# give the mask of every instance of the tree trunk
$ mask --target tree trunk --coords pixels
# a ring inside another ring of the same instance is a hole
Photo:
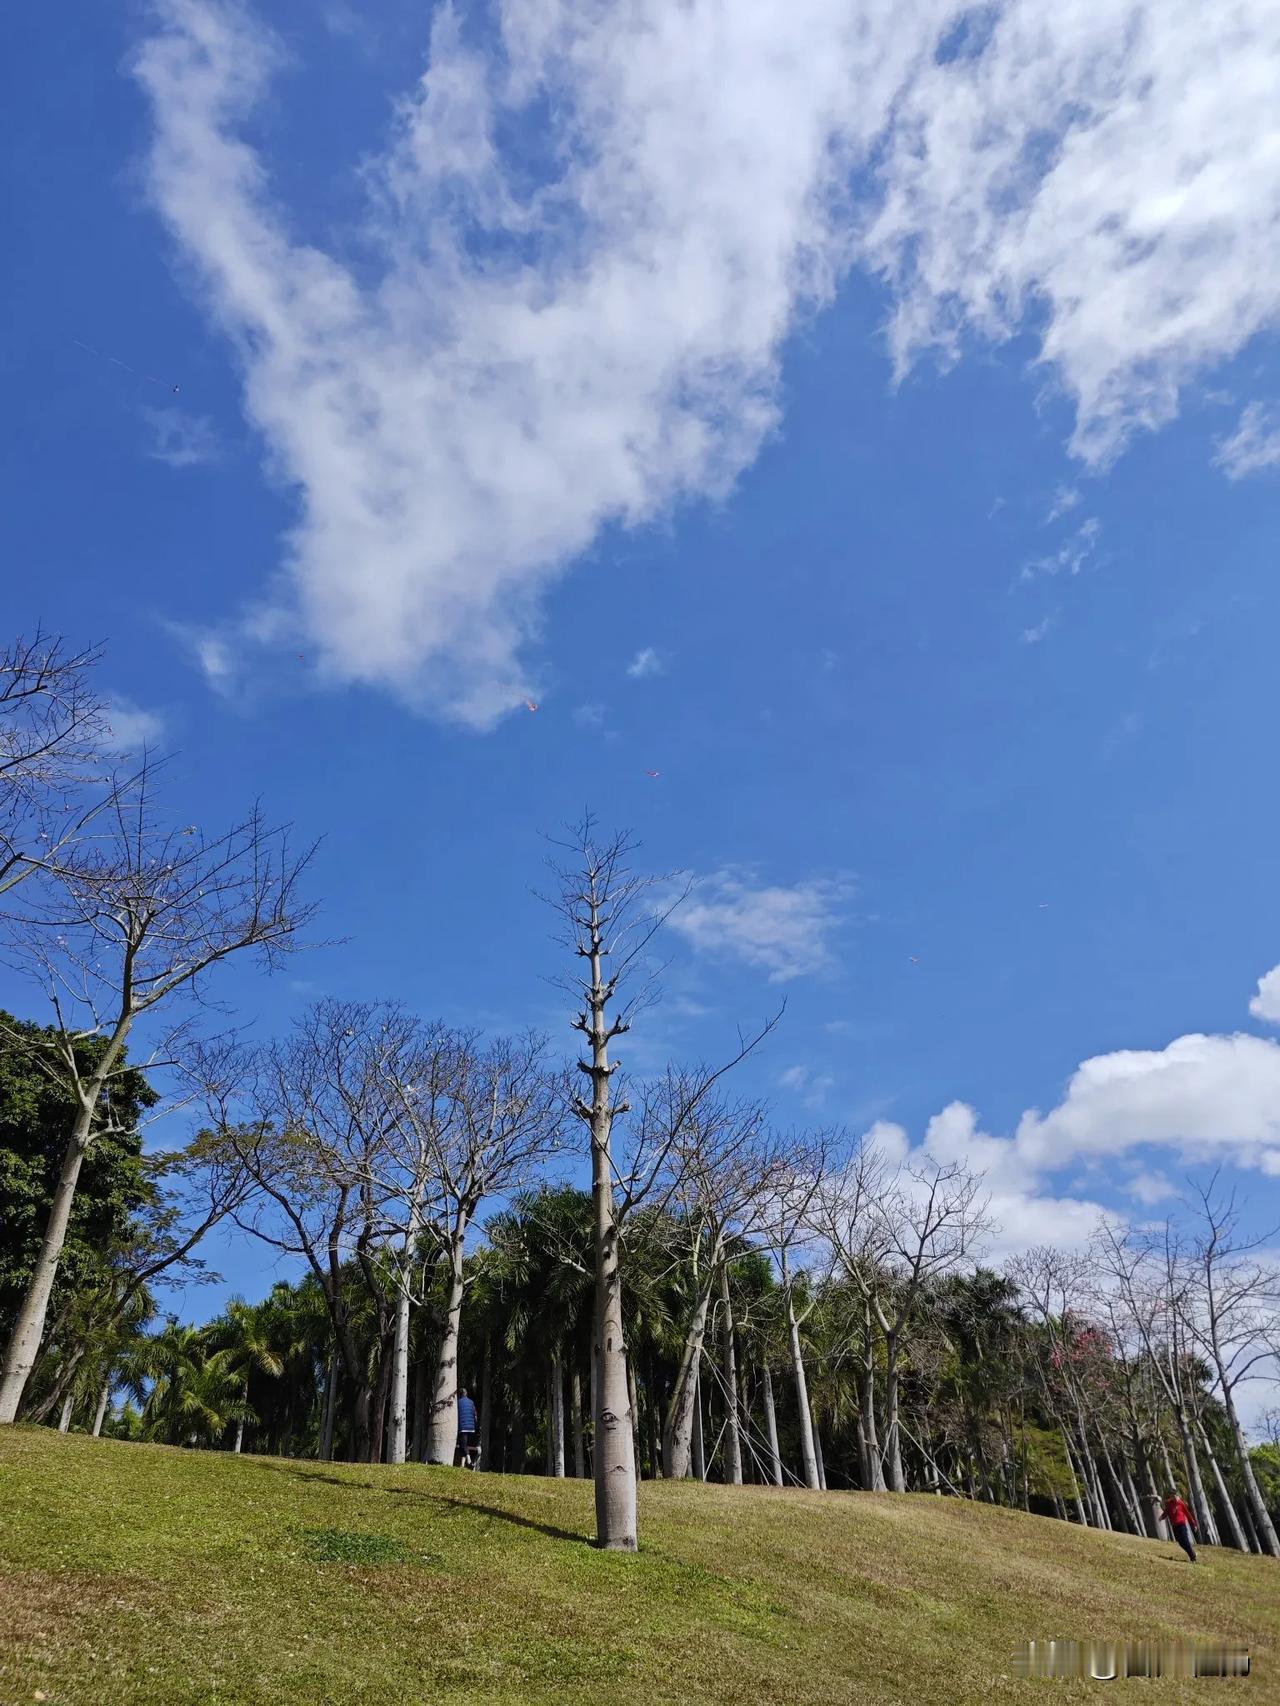
[[[729,1287],[727,1261],[722,1260],[719,1266],[719,1279],[724,1382],[726,1394],[726,1481],[732,1485],[743,1485],[743,1474],[739,1419],[738,1385],[732,1309]]]
[[[896,1345],[891,1349],[885,1387],[885,1452],[889,1465],[889,1489],[899,1494],[906,1491],[901,1452],[899,1422],[899,1375]]]
[[[784,1254],[783,1267],[783,1278],[789,1341],[800,1435],[802,1474],[805,1486],[811,1490],[816,1490],[820,1487],[799,1326],[795,1313],[793,1297]]]
[[[101,1436],[102,1430],[108,1411],[110,1400],[111,1384],[108,1378],[103,1384],[100,1390],[99,1397],[92,1428],[92,1437],[96,1438]]]
[[[75,1397],[74,1392],[70,1391],[66,1395],[62,1404],[58,1426],[58,1431],[63,1434],[68,1434],[75,1404]]]
[[[431,1464],[452,1465],[457,1439],[457,1358],[464,1290],[464,1251],[467,1217],[459,1210],[450,1247],[450,1275],[447,1307],[435,1373],[433,1395],[427,1431],[426,1460]]]
[[[860,1413],[859,1441],[863,1460],[863,1487],[870,1491],[886,1491],[881,1452],[878,1437],[875,1407],[875,1378],[874,1365],[865,1360],[859,1370],[858,1381]]]
[[[339,1356],[336,1347],[331,1352],[328,1363],[322,1427],[319,1448],[319,1459],[325,1462],[332,1461],[337,1402],[337,1392],[339,1376]]]
[[[694,1420],[694,1393],[698,1387],[707,1318],[714,1280],[708,1280],[700,1289],[682,1350],[681,1359],[664,1426],[664,1475],[670,1479],[682,1479],[690,1474],[691,1443]]]
[[[763,1402],[766,1424],[766,1433],[769,1450],[769,1470],[773,1484],[780,1487],[785,1483],[779,1448],[775,1403],[770,1369],[766,1361],[763,1368]]]
[[[244,1418],[237,1418],[233,1447],[233,1451],[236,1455],[242,1453],[244,1430]]]
[[[549,1420],[550,1452],[549,1473],[556,1478],[565,1478],[565,1468],[564,1374],[560,1354],[557,1348],[551,1355]]]
[[[87,1087],[65,1148],[58,1184],[54,1193],[36,1261],[9,1338],[0,1385],[0,1426],[14,1423],[41,1345],[48,1308],[65,1243],[81,1168],[90,1145],[93,1119],[102,1090],[127,1037],[131,1019],[118,1024]]]
[[[409,1354],[411,1310],[406,1271],[402,1270],[397,1291],[390,1396],[391,1420],[387,1451],[387,1463],[401,1466],[407,1459],[409,1407]]]
[[[586,1471],[583,1426],[582,1394],[580,1370],[575,1359],[572,1370],[570,1388],[570,1423],[573,1445],[574,1477],[580,1479],[585,1478]]]
[[[627,1361],[627,1383],[632,1423],[632,1450],[635,1478],[638,1482],[641,1478],[640,1421],[638,1389],[633,1361],[628,1352]]]
[[[1260,1550],[1274,1557],[1280,1557],[1280,1540],[1255,1475],[1247,1442],[1236,1411],[1233,1393],[1224,1385],[1223,1392],[1224,1406],[1235,1444],[1246,1495],[1246,1502]]]
[[[1230,1544],[1242,1552],[1248,1552],[1249,1548],[1240,1520],[1206,1431],[1201,1423],[1201,1433],[1205,1451],[1208,1458],[1227,1532],[1230,1537]]]
[[[1191,1430],[1184,1409],[1174,1412],[1179,1431],[1192,1506],[1200,1527],[1202,1539],[1209,1544],[1219,1543],[1216,1523],[1207,1497]]]
[[[705,1482],[707,1478],[700,1383],[700,1379],[695,1379],[693,1394],[693,1414],[691,1444],[691,1458],[693,1475],[699,1480]]]
[[[651,1355],[647,1364],[646,1378],[649,1451],[653,1479],[662,1478],[661,1440],[660,1389]]]
[[[827,1491],[827,1485],[821,1445],[820,1432],[815,1422],[812,1427],[812,1434],[819,1490]]]
[[[378,1376],[376,1388],[372,1400],[372,1426],[368,1461],[372,1464],[380,1464],[383,1460],[383,1453],[386,1434],[387,1408],[391,1381],[392,1361],[385,1336],[380,1339],[378,1349]]]

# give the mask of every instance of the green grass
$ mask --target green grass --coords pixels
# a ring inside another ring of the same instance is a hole
[[[641,1487],[641,1555],[628,1558],[591,1549],[592,1495],[588,1484],[437,1469],[333,1466],[120,1444],[26,1428],[0,1430],[0,1701],[75,1706],[219,1706],[225,1703],[394,1706],[410,1702],[507,1703],[822,1706],[869,1701],[925,1706],[1108,1693],[1151,1700],[1218,1699],[1220,1689],[1280,1703],[1280,1564],[1213,1551],[1193,1570],[1173,1547],[930,1496],[827,1495],[663,1483]],[[1221,1637],[1251,1645],[1255,1668],[1247,1682],[1035,1683],[1014,1678],[1013,1647],[1025,1638]]]

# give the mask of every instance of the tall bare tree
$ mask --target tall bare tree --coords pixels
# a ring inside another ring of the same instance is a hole
[[[1261,1548],[1274,1557],[1280,1556],[1280,1541],[1255,1474],[1235,1397],[1241,1384],[1273,1366],[1280,1349],[1280,1322],[1276,1318],[1280,1297],[1280,1268],[1258,1256],[1274,1234],[1247,1237],[1241,1234],[1234,1192],[1223,1201],[1216,1195],[1217,1173],[1208,1185],[1198,1190],[1189,1262],[1192,1274],[1188,1318],[1191,1334],[1212,1365],[1233,1440],[1253,1527]]]
[[[51,1009],[58,1040],[40,1063],[69,1092],[76,1109],[36,1263],[9,1340],[0,1390],[0,1424],[14,1421],[38,1350],[81,1169],[96,1131],[109,1116],[110,1084],[122,1067],[122,1052],[139,1019],[155,1017],[149,1059],[132,1063],[130,1070],[179,1062],[191,1045],[191,1008],[203,998],[208,974],[223,961],[252,949],[270,967],[287,953],[314,910],[298,893],[310,853],[291,854],[286,831],[269,829],[257,811],[219,836],[167,828],[156,806],[151,777],[144,766],[133,790],[116,795],[97,821],[92,839],[66,846],[55,864],[19,891],[25,908],[7,920],[11,953],[37,977]],[[77,1067],[77,1044],[90,1036],[104,1043],[88,1074]]]

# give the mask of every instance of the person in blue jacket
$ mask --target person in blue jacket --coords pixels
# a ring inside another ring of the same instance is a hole
[[[459,1392],[457,1401],[458,1421],[458,1441],[462,1468],[475,1470],[478,1466],[480,1455],[478,1440],[478,1419],[476,1405],[463,1387]]]

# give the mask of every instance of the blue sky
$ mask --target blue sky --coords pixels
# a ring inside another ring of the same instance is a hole
[[[633,1041],[634,1063],[713,1054],[787,995],[786,1020],[742,1078],[788,1121],[889,1122],[934,1147],[990,1166],[1007,1249],[1025,1237],[1081,1237],[1097,1206],[1160,1215],[1189,1168],[1224,1159],[1260,1230],[1280,1211],[1280,987],[1248,1006],[1280,952],[1274,739],[1280,286],[1273,14],[1250,0],[1207,71],[1194,6],[998,6],[993,36],[955,57],[955,5],[918,6],[896,34],[877,0],[814,0],[800,9],[812,59],[792,65],[769,7],[699,30],[668,0],[644,0],[633,35],[570,0],[524,9],[524,27],[393,3],[371,24],[340,7],[272,7],[273,47],[250,11],[177,0],[156,9],[27,11],[5,70],[6,625],[105,640],[121,725],[172,750],[175,815],[216,827],[254,798],[323,843],[313,875],[329,946],[270,983],[237,969],[223,992],[267,1036],[317,993],[396,998],[464,1023],[560,1030],[539,840],[587,806],[640,838],[646,865],[696,874],[695,903],[669,937],[668,1001]],[[218,1252],[229,1285],[260,1290],[269,1260],[244,1242]],[[1005,122],[985,133],[970,114],[974,93]],[[851,47],[852,19],[890,49]]]

